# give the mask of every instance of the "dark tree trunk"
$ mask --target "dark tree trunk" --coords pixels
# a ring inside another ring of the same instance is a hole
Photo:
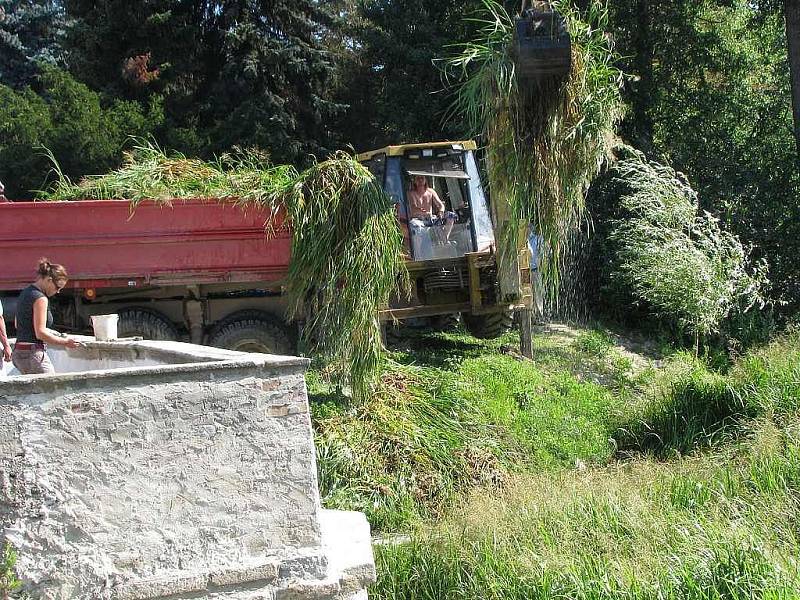
[[[632,35],[632,44],[635,52],[634,63],[635,73],[639,79],[634,88],[633,107],[633,114],[638,147],[646,152],[651,152],[653,144],[653,133],[654,127],[649,109],[652,103],[653,85],[653,60],[654,50],[651,35],[651,15],[650,0],[635,0],[634,5],[638,16]]]
[[[790,69],[795,137],[798,154],[798,161],[800,161],[800,0],[784,0],[789,65]]]

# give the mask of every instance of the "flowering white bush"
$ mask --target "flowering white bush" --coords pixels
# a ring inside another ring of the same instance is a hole
[[[625,180],[628,192],[620,198],[620,217],[612,225],[610,238],[616,248],[617,268],[614,277],[636,297],[647,303],[658,316],[675,323],[682,331],[694,334],[696,339],[719,331],[721,322],[734,311],[746,311],[765,304],[762,293],[766,280],[766,263],[752,264],[748,251],[736,236],[721,229],[718,219],[707,212],[699,212],[697,194],[680,175],[670,168],[645,161],[638,156],[620,162],[615,166],[619,178]]]

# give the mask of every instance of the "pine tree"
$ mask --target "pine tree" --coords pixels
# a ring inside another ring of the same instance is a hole
[[[215,58],[223,62],[207,99],[207,113],[214,122],[214,139],[224,147],[234,144],[248,143],[271,149],[274,158],[296,162],[305,160],[308,154],[323,154],[327,152],[326,142],[330,139],[329,121],[338,108],[330,99],[330,89],[334,68],[333,60],[322,44],[322,34],[331,17],[315,0],[261,1],[220,2],[219,9],[221,23],[216,36]]]
[[[69,37],[71,68],[81,81],[114,95],[138,100],[154,94],[163,95],[171,132],[167,145],[208,155],[235,146],[257,146],[270,152],[274,161],[303,162],[309,154],[327,153],[328,124],[337,107],[329,98],[334,66],[322,38],[332,16],[315,0],[231,0],[227,1],[147,0],[133,3],[122,0],[67,0],[68,13],[74,20]]]
[[[350,134],[349,140],[358,150],[393,143],[464,136],[464,123],[443,121],[453,98],[448,91],[441,68],[442,59],[457,52],[453,46],[471,39],[475,24],[464,18],[472,16],[481,3],[477,0],[442,0],[435,2],[424,0],[366,0],[352,6],[347,17],[347,31],[351,50],[345,58],[340,98],[349,107],[339,127]]]
[[[59,64],[62,58],[59,43],[63,31],[64,15],[60,2],[52,0],[0,0],[0,83],[13,87],[18,88],[30,83],[38,72],[38,63]]]

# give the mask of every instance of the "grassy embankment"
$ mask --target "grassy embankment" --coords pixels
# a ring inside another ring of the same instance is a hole
[[[377,530],[410,532],[411,543],[376,548],[381,579],[371,592],[376,598],[800,598],[800,582],[797,578],[800,535],[800,337],[794,333],[742,358],[721,373],[688,355],[676,352],[653,367],[613,348],[607,333],[586,331],[570,341],[561,336],[538,336],[536,361],[522,361],[502,351],[514,338],[485,343],[465,336],[443,334],[412,339],[410,351],[398,352],[380,391],[367,405],[347,410],[330,391],[316,384],[314,410],[322,491],[327,505],[364,510]]]

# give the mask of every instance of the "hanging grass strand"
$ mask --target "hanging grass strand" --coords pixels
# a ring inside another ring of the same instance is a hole
[[[377,309],[388,305],[390,297],[399,288],[408,290],[408,275],[402,259],[403,240],[396,219],[394,205],[366,168],[344,152],[338,152],[330,159],[313,166],[301,174],[286,198],[281,199],[282,205],[287,207],[289,224],[294,234],[287,289],[292,317],[305,313],[304,339],[314,350],[314,354],[331,368],[335,378],[351,385],[354,399],[363,400],[378,376],[384,352]]]
[[[571,70],[567,77],[545,76],[538,80],[521,81],[516,75],[512,53],[514,22],[502,5],[494,0],[483,0],[483,11],[478,20],[482,26],[477,40],[458,46],[459,54],[447,61],[447,74],[456,80],[457,93],[451,111],[465,119],[473,134],[485,141],[489,184],[494,200],[508,203],[510,219],[500,233],[500,268],[509,269],[507,257],[515,256],[521,241],[520,236],[530,224],[543,239],[542,272],[551,294],[557,289],[559,274],[558,266],[569,231],[579,224],[583,215],[586,190],[608,155],[608,140],[623,112],[620,91],[622,73],[612,64],[613,52],[603,29],[607,22],[607,14],[598,2],[591,2],[584,22],[566,0],[554,2],[554,7],[565,17],[573,45]]]

